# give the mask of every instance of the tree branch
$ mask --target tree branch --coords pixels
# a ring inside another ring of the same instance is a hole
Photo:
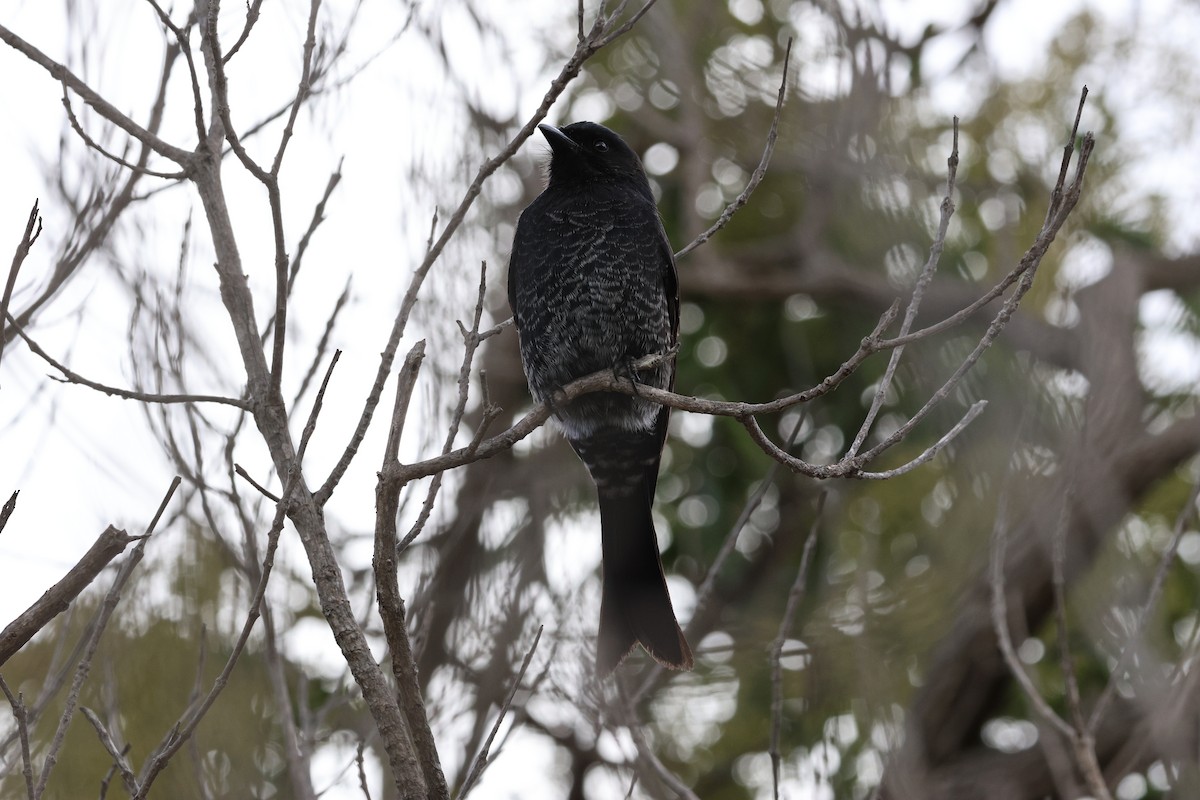
[[[0,24],[0,40],[46,70],[56,81],[68,87],[77,94],[100,115],[161,155],[177,163],[186,170],[192,159],[193,153],[165,142],[149,130],[142,127],[119,111],[63,65],[50,58],[4,26]]]
[[[776,143],[778,127],[786,94],[788,73],[793,37],[788,37],[782,69],[782,77],[771,123],[762,157],[743,190],[722,212],[716,222],[675,254],[675,260],[680,259],[704,244],[714,235],[726,226],[738,210],[745,206],[754,191],[765,177]]]
[[[0,300],[0,322],[9,318],[8,309],[19,271],[32,246],[38,238],[42,230],[42,220],[39,211],[38,201],[36,199],[29,215],[23,235],[15,250],[13,258]],[[5,338],[0,336],[0,361],[2,359],[5,342]]]
[[[129,544],[140,539],[110,525],[100,535],[89,549],[61,580],[49,589],[33,604],[0,632],[0,666],[14,655],[38,632],[69,607],[71,603],[86,587],[90,585],[109,563],[124,551]]]

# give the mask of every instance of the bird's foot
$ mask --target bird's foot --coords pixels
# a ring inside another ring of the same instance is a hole
[[[564,410],[569,403],[565,390],[565,384],[553,386],[550,391],[544,394],[541,399],[544,404],[550,411],[553,416],[560,417],[560,413]]]
[[[635,361],[632,358],[627,360],[613,365],[612,372],[614,379],[619,379],[624,378],[629,380],[632,385],[634,395],[640,397],[639,387],[642,382],[634,365]]]

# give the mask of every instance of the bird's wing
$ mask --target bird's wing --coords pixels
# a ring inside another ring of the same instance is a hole
[[[518,307],[519,285],[522,268],[522,250],[521,246],[522,234],[521,220],[519,218],[510,254],[508,269],[508,298],[511,310],[515,319],[518,315]],[[515,320],[519,329],[519,320]]]
[[[663,264],[662,271],[663,288],[667,302],[670,321],[670,340],[672,347],[678,343],[680,300],[677,270],[672,247],[660,217],[658,224],[660,238],[659,257]]]

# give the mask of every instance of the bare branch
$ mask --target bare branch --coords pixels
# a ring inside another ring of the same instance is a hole
[[[101,534],[85,554],[67,573],[64,577],[48,590],[31,606],[0,632],[0,666],[15,654],[38,632],[69,607],[71,603],[100,573],[114,558],[121,554],[130,543],[139,539],[110,525]]]
[[[276,503],[280,502],[280,498],[276,495],[268,490],[259,483],[239,464],[234,464],[235,473],[246,481],[261,494],[269,500]]]
[[[0,300],[0,321],[9,318],[8,309],[19,271],[32,246],[40,235],[42,228],[42,219],[39,213],[39,205],[36,199],[29,215],[25,229],[20,242],[15,250],[13,258]],[[0,359],[2,359],[5,341],[4,337],[0,336]]]
[[[990,582],[992,595],[991,608],[992,623],[1003,658],[1011,673],[1039,716],[1069,741],[1074,741],[1076,731],[1051,708],[1028,674],[1015,651],[1009,629],[1004,572],[1008,533],[1007,508],[1007,486],[998,503],[992,537]]]
[[[363,753],[364,755],[365,741],[360,739],[357,747],[355,760],[359,779],[359,784],[366,800],[371,800],[371,796],[365,771]]]
[[[97,612],[82,655],[78,663],[55,734],[44,758],[41,773],[35,789],[35,798],[39,798],[44,794],[46,785],[64,741],[66,732],[74,715],[80,692],[90,670],[91,663],[101,638],[121,596],[122,591],[143,556],[146,544],[180,483],[178,475],[172,481],[156,513],[147,527],[146,531],[123,564]]]
[[[627,694],[623,685],[618,682],[618,688],[623,714],[627,719],[628,729],[633,739],[637,754],[637,759],[647,773],[654,776],[673,792],[680,800],[700,800],[697,794],[676,775],[662,763],[646,740],[643,727],[638,721],[632,698]]]
[[[1118,681],[1123,677],[1129,666],[1130,659],[1137,648],[1148,624],[1149,618],[1163,590],[1168,573],[1176,558],[1181,541],[1187,530],[1187,523],[1197,512],[1197,502],[1200,497],[1200,480],[1192,488],[1187,501],[1177,515],[1171,540],[1161,557],[1146,597],[1130,635],[1120,654],[1103,691],[1097,699],[1087,723],[1086,733],[1094,734],[1113,699]]]
[[[449,795],[425,710],[407,629],[405,604],[399,590],[397,575],[397,521],[401,484],[390,484],[382,478],[382,471],[376,487],[376,525],[372,565],[379,611],[390,652],[392,669],[406,725],[401,732],[405,742],[403,761],[394,766],[397,783],[409,788],[414,796],[448,799]],[[400,372],[383,465],[384,470],[397,464],[397,453],[412,393],[424,355],[424,339],[411,349]]]
[[[782,654],[785,643],[790,634],[796,613],[805,595],[809,564],[818,536],[819,526],[827,494],[823,492],[818,496],[813,521],[803,548],[800,564],[789,594],[785,610],[776,638],[772,644],[770,657],[772,694],[771,712],[772,722],[769,750],[772,766],[774,799],[779,800],[779,784],[781,760],[780,746],[783,712]]]
[[[227,64],[243,45],[247,40],[254,26],[258,21],[263,0],[252,0],[247,6],[247,15],[245,24],[239,37],[224,56],[223,61]]]
[[[22,772],[25,780],[27,800],[37,800],[33,780],[32,762],[29,738],[29,722],[27,710],[23,701],[23,696],[20,692],[15,697],[5,680],[0,675],[0,686],[11,707],[16,724],[21,748]]]
[[[861,455],[868,462],[905,437],[940,401],[946,397],[997,338],[1011,318],[1021,300],[1031,287],[1039,265],[1057,233],[1079,199],[1086,165],[1094,146],[1094,139],[1089,132],[1084,138],[1080,151],[1075,179],[1063,197],[1058,213],[1044,226],[1033,244],[1022,258],[1021,276],[1014,292],[1003,305],[972,352],[945,382],[914,415],[881,443]],[[1061,186],[1057,186],[1055,192],[1061,192]]]
[[[456,796],[456,800],[461,800],[467,796],[474,784],[482,774],[488,763],[489,750],[503,720],[508,711],[540,641],[544,626],[540,625],[531,645],[526,653],[520,668],[506,699],[501,707],[489,734]]]
[[[861,479],[884,480],[902,475],[929,462],[959,435],[987,406],[987,400],[979,400],[971,406],[961,419],[935,443],[915,458],[894,469],[877,472],[858,471],[854,476]]]
[[[811,389],[766,403],[751,403],[716,401],[678,394],[646,385],[634,385],[628,378],[615,376],[609,368],[571,382],[553,399],[554,404],[563,404],[581,395],[597,391],[614,391],[637,396],[665,405],[696,413],[735,417],[744,424],[756,415],[776,413],[824,395],[834,390],[873,352],[880,334],[894,319],[900,305],[897,301],[880,319],[874,331],[862,341],[859,350],[833,373]],[[539,405],[506,431],[483,441],[422,462],[385,468],[384,477],[390,481],[406,482],[494,455],[510,447],[544,424],[552,413],[549,406]],[[857,468],[848,463],[836,468],[814,466],[792,458],[767,440],[767,452],[789,468],[809,474],[814,469],[817,477],[828,477],[837,474],[851,475]],[[646,356],[633,365],[635,370],[649,369],[674,354]]]
[[[947,178],[946,193],[941,204],[940,222],[926,263],[916,281],[898,333],[898,337],[906,336],[913,324],[927,287],[932,279],[939,263],[951,219],[955,210],[953,199],[959,159],[959,120],[954,116],[951,152],[947,160]],[[868,411],[846,455],[852,457],[858,453],[873,425],[893,381],[895,372],[904,351],[903,345],[893,348],[884,374],[880,380]]]
[[[266,589],[273,567],[275,554],[283,527],[287,502],[278,502],[276,513],[267,537],[267,546],[257,587],[241,631],[223,668],[204,697],[197,701],[192,702],[155,750],[148,757],[141,770],[139,790],[132,800],[143,800],[147,797],[154,780],[174,755],[191,737],[213,703],[225,687],[234,667],[241,655],[260,614]],[[288,498],[295,485],[295,473],[293,472],[284,491],[284,498]]]
[[[481,264],[478,293],[471,327],[469,331],[459,322],[460,331],[463,337],[464,352],[458,378],[458,397],[448,428],[442,451],[443,456],[450,452],[461,425],[469,397],[470,376],[475,354],[483,338],[478,333],[485,303],[487,266],[484,260]],[[434,473],[417,519],[397,547],[401,554],[422,532],[431,513],[441,486],[444,472]],[[481,424],[474,443],[480,440],[490,421],[488,410],[485,406],[485,419]]]
[[[112,737],[100,719],[90,708],[83,706],[80,710],[96,731],[102,745],[114,760],[114,764],[119,771],[126,788],[131,796],[137,795],[138,790],[137,780],[125,756],[125,751],[117,746]]]
[[[789,36],[785,52],[782,71],[782,76],[771,124],[762,156],[758,165],[753,172],[744,189],[724,210],[712,225],[674,255],[677,261],[705,243],[714,235],[727,225],[732,218],[749,200],[751,195],[764,178],[776,143],[778,127],[786,94],[789,64],[793,38]]]
[[[65,82],[63,86],[62,103],[66,111],[70,125],[83,142],[102,156],[119,165],[136,173],[153,177],[176,180],[186,177],[186,172],[182,171],[169,172],[155,171],[131,162],[111,152],[96,142],[83,128],[76,116],[70,101],[70,92]]]
[[[52,367],[62,373],[64,382],[85,386],[111,396],[127,399],[160,404],[173,404],[212,403],[232,406],[249,411],[251,407],[247,400],[216,395],[184,394],[159,394],[143,392],[106,385],[87,378],[75,372],[51,356],[30,337],[12,315],[8,314],[6,318],[33,353],[41,358]]]
[[[14,490],[11,496],[0,508],[0,533],[2,533],[10,517],[14,511],[19,493],[19,490]]]
[[[67,86],[78,95],[101,116],[119,127],[132,137],[161,155],[175,162],[186,169],[192,160],[193,153],[165,142],[150,130],[142,127],[119,111],[63,65],[50,58],[5,27],[0,24],[0,40],[43,68],[57,81]]]

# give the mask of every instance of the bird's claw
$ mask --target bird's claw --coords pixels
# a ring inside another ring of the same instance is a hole
[[[613,377],[618,380],[622,378],[628,379],[632,386],[634,395],[640,397],[639,387],[642,382],[637,373],[633,360],[628,360],[613,365],[612,370]]]

